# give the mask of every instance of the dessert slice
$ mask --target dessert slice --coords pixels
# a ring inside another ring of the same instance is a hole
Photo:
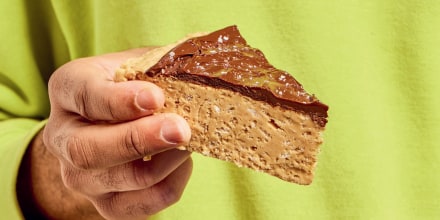
[[[322,103],[313,95],[308,94],[299,83],[287,72],[277,69],[270,64],[261,51],[248,45],[235,26],[231,26],[206,35],[185,39],[175,44],[155,49],[138,58],[132,59],[123,64],[116,74],[115,81],[134,80],[143,80],[152,82],[163,88],[166,98],[165,106],[162,111],[178,113],[188,120],[192,130],[192,137],[189,144],[184,149],[234,163],[239,166],[265,172],[284,180],[300,184],[308,184],[312,182],[319,149],[322,139],[321,135],[327,122],[327,114],[328,106]]]

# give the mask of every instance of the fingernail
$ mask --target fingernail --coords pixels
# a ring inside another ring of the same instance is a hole
[[[172,144],[176,144],[184,142],[186,134],[184,126],[182,123],[174,120],[165,120],[162,125],[161,130],[161,136],[164,141],[169,143]]]
[[[135,103],[136,107],[143,111],[148,110],[153,110],[158,108],[158,101],[156,95],[153,91],[152,89],[143,89],[139,91],[138,91],[136,95],[135,96]]]

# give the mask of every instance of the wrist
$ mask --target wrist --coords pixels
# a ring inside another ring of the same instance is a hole
[[[39,206],[36,198],[33,185],[32,170],[32,155],[36,149],[34,149],[35,142],[37,141],[39,134],[37,134],[36,138],[32,141],[25,153],[22,159],[17,178],[16,189],[17,200],[18,200],[24,219],[29,219],[33,218],[38,219],[46,219],[46,217]]]
[[[58,159],[47,150],[42,139],[43,129],[34,139],[29,146],[23,158],[18,175],[16,188],[18,201],[25,219],[79,219],[83,218],[92,219],[102,219],[92,204],[86,199],[80,195],[66,188],[61,178],[60,165]]]

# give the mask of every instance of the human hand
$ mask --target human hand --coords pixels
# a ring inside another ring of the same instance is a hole
[[[186,185],[192,170],[192,163],[189,152],[174,149],[189,141],[191,133],[187,122],[180,116],[173,114],[152,114],[164,105],[164,96],[162,90],[153,84],[143,81],[113,82],[113,71],[126,59],[146,52],[140,49],[75,60],[59,68],[52,76],[49,83],[49,94],[51,102],[51,114],[44,131],[44,143],[47,148],[60,162],[62,180],[66,188],[86,197],[103,217],[110,219],[140,218],[154,214],[178,201]],[[151,161],[146,162],[141,159],[147,155],[154,155]]]

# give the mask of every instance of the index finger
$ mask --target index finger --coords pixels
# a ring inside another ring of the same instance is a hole
[[[53,109],[53,111],[65,111],[78,114],[87,119],[93,121],[124,121],[139,118],[151,114],[155,111],[163,106],[164,102],[163,90],[151,83],[142,81],[135,81],[115,83],[113,79],[114,72],[118,66],[130,56],[137,54],[129,51],[100,56],[80,59],[73,61],[61,67],[54,73],[49,82],[49,93]]]
[[[67,130],[58,128],[52,136],[46,136],[46,140],[52,152],[59,155],[76,167],[84,169],[96,169],[110,167],[120,164],[139,159],[147,155],[153,155],[163,151],[178,147],[188,142],[191,135],[191,130],[185,119],[175,114],[167,113],[153,115],[124,123],[112,124],[104,124],[83,125],[79,122],[73,120],[66,123],[75,123],[75,129]]]

